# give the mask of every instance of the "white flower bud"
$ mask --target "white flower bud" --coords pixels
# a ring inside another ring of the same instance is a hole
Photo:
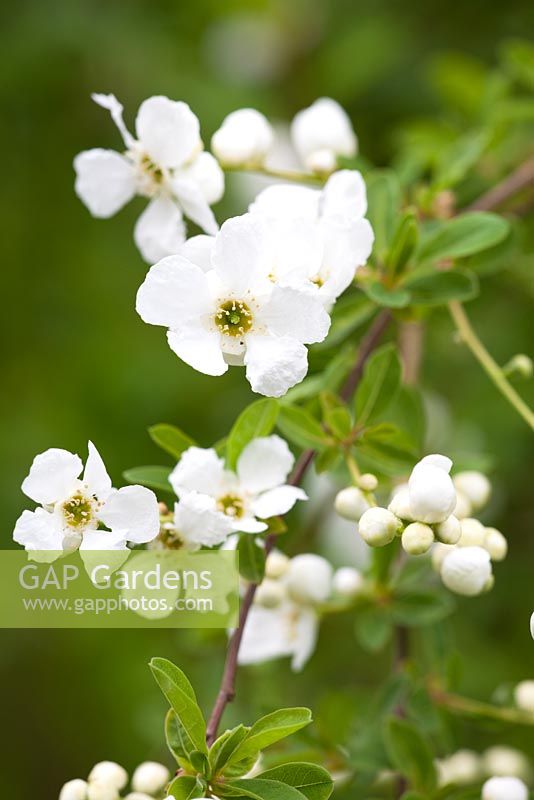
[[[528,355],[520,353],[513,356],[503,369],[506,375],[511,375],[515,373],[522,377],[527,379],[531,377],[534,371],[534,364],[532,360]]]
[[[431,523],[442,522],[453,513],[456,505],[456,494],[453,483],[449,475],[452,464],[450,459],[442,455],[434,454],[424,457],[414,468],[408,482],[411,514],[416,521]]]
[[[123,800],[153,800],[153,796],[140,792],[130,792]]]
[[[505,776],[500,777],[493,777],[484,783],[482,790],[482,800],[528,800],[528,790],[526,785],[519,779],[515,777]]]
[[[453,481],[456,489],[468,498],[473,510],[477,510],[483,507],[488,502],[491,492],[491,485],[488,479],[483,473],[476,471],[463,471],[454,476]]]
[[[284,600],[286,596],[286,591],[284,585],[277,580],[265,578],[258,587],[255,594],[254,599],[254,603],[265,608],[277,608]]]
[[[530,618],[530,630],[532,638],[534,639],[534,612],[533,612]]]
[[[444,521],[435,526],[435,532],[437,537],[442,543],[454,545],[459,542],[461,535],[461,525],[459,520],[453,515],[451,515]]]
[[[399,487],[394,491],[389,504],[388,509],[399,518],[406,521],[414,521],[410,508],[410,499],[408,485],[406,484]]]
[[[453,514],[460,520],[465,518],[471,516],[473,510],[470,502],[466,495],[456,489],[457,500],[455,508]]]
[[[155,795],[161,791],[168,782],[170,777],[170,773],[166,766],[160,763],[148,761],[139,765],[136,769],[132,777],[132,787],[134,791],[151,795]]]
[[[416,556],[426,553],[430,548],[434,541],[434,534],[432,530],[429,526],[422,523],[415,522],[408,525],[403,532],[401,541],[402,546],[406,553]]]
[[[111,784],[101,780],[93,780],[88,782],[87,795],[87,800],[117,800],[119,797],[119,790]]]
[[[90,783],[98,781],[113,787],[118,790],[124,789],[128,781],[128,775],[125,769],[117,763],[109,761],[104,761],[96,764],[91,771],[88,779]]]
[[[379,507],[371,507],[362,516],[360,520],[358,529],[360,534],[366,543],[371,546],[383,546],[389,544],[395,537],[400,525],[400,521],[392,512],[387,509]]]
[[[294,600],[301,603],[318,603],[323,602],[330,596],[332,584],[333,569],[330,563],[320,556],[313,554],[302,554],[291,559],[286,576],[286,585],[289,593]]]
[[[438,542],[434,546],[431,553],[432,565],[435,571],[439,573],[444,559],[448,553],[452,552],[456,548],[452,545],[449,545]]]
[[[358,484],[361,489],[366,492],[374,492],[378,485],[378,479],[375,474],[369,473],[363,473],[358,480]]]
[[[493,776],[511,776],[528,780],[531,772],[529,760],[522,752],[506,746],[495,746],[487,749],[483,755],[483,767],[486,775]]]
[[[273,550],[267,557],[265,567],[265,574],[267,578],[278,579],[287,572],[291,560],[283,553],[277,550]]]
[[[87,796],[87,784],[84,780],[78,779],[74,779],[64,784],[60,792],[59,800],[86,800]]]
[[[484,591],[492,577],[490,556],[482,547],[467,547],[455,548],[445,556],[441,568],[441,578],[446,587],[456,593],[467,596],[476,596]]]
[[[483,546],[488,552],[492,561],[500,561],[504,560],[507,554],[508,547],[507,540],[501,532],[494,528],[486,528]]]
[[[352,486],[339,491],[334,502],[335,511],[343,518],[353,521],[359,521],[364,512],[370,507],[359,488]]]
[[[344,597],[354,597],[360,593],[364,584],[364,580],[359,570],[351,567],[342,567],[334,573],[332,584],[333,591],[337,594]]]
[[[467,785],[475,782],[480,778],[481,772],[481,762],[478,754],[470,750],[464,749],[458,751],[447,758],[442,760],[438,764],[438,773],[440,786],[450,785],[448,784]]]
[[[516,685],[514,692],[514,698],[517,706],[523,710],[530,712],[534,714],[534,680],[525,680]]]
[[[307,168],[321,172],[332,171],[336,164],[335,157],[340,156],[352,157],[357,153],[357,140],[349,117],[340,105],[335,101],[329,98],[320,98],[309,107],[296,114],[291,125],[291,137],[296,150],[300,158]]]
[[[265,116],[254,109],[246,108],[231,112],[223,121],[222,125],[214,134],[211,141],[212,150],[219,161],[230,166],[238,166],[244,164],[262,164],[274,141],[274,135],[272,127]]]
[[[460,547],[483,547],[485,542],[486,534],[486,529],[479,520],[472,518],[466,518],[461,520],[461,535],[458,543]]]

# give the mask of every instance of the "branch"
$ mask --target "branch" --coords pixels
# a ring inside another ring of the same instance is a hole
[[[508,707],[500,707],[468,698],[452,693],[442,691],[438,689],[430,690],[430,695],[435,703],[453,713],[464,716],[489,719],[513,724],[528,725],[534,725],[534,714],[524,710]]]
[[[251,173],[271,178],[300,183],[322,185],[325,183],[326,178],[318,174],[301,172],[292,170],[281,170],[255,164],[244,165],[237,167],[221,165],[222,169],[228,173]]]
[[[514,195],[530,186],[534,189],[534,158],[531,158],[519,166],[513,173],[472,203],[464,210],[469,211],[488,211],[497,208]]]

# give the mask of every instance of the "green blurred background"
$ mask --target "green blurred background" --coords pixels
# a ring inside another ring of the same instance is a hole
[[[91,91],[114,92],[124,104],[129,124],[143,98],[158,93],[187,101],[199,116],[206,143],[226,113],[248,104],[282,121],[324,93],[337,98],[351,113],[365,157],[381,166],[393,158],[397,126],[420,115],[439,114],[444,91],[443,57],[454,52],[474,76],[496,60],[502,39],[525,35],[534,28],[534,8],[528,0],[449,2],[442,0],[329,0],[106,0],[24,0],[4,6],[0,58],[2,129],[3,312],[0,321],[3,348],[0,445],[2,542],[9,548],[14,521],[26,504],[19,486],[35,454],[53,445],[84,453],[89,436],[100,449],[117,486],[124,468],[163,460],[145,432],[150,423],[174,422],[208,445],[222,434],[251,395],[239,369],[213,381],[179,362],[166,345],[163,330],[144,325],[134,311],[134,297],[147,269],[134,247],[131,230],[143,204],[133,203],[110,222],[94,220],[74,195],[72,160],[77,151],[95,146],[118,147],[119,137],[107,114],[90,102]],[[3,757],[0,784],[4,797],[55,799],[64,779],[85,775],[96,760],[113,758],[131,769],[144,758],[166,759],[162,730],[164,705],[145,665],[154,653],[176,659],[189,674],[207,710],[214,697],[223,659],[223,634],[137,631],[2,631],[1,642]],[[496,589],[482,600],[460,603],[455,625],[465,666],[463,687],[478,697],[490,696],[499,684],[534,676],[533,644],[528,635],[528,618],[534,607],[532,568],[534,561],[532,490],[533,451],[526,427],[496,393],[465,350],[455,344],[447,315],[434,316],[423,372],[424,386],[433,388],[433,423],[438,438],[491,456],[497,485],[490,518],[510,539],[512,555],[497,571]],[[277,704],[310,704],[327,721],[336,704],[331,694],[343,689],[351,695],[388,671],[388,655],[371,658],[356,645],[351,618],[336,618],[323,624],[320,648],[302,676],[291,675],[285,662],[242,671],[239,698],[227,717],[246,721]],[[481,297],[470,305],[471,316],[489,347],[501,362],[532,345],[532,281],[508,270],[486,279]],[[491,728],[457,725],[455,742],[480,748],[496,740]],[[217,212],[219,218],[245,210],[234,180]],[[534,738],[511,728],[497,740],[534,750]]]

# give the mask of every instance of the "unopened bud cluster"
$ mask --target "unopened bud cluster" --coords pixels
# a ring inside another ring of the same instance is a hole
[[[533,777],[532,767],[528,758],[523,752],[507,746],[492,746],[482,754],[466,749],[459,750],[447,757],[436,761],[436,766],[439,787],[454,786],[469,786],[485,781],[482,798],[489,800],[520,800],[528,796],[526,785]]]
[[[126,788],[129,778],[128,774],[124,768],[115,762],[103,761],[95,765],[89,774],[87,780],[75,779],[65,783],[60,792],[59,800],[118,800],[122,797],[126,800],[151,800],[155,797],[159,797],[170,780],[170,771],[163,765],[156,762],[145,762],[138,766],[134,772],[131,781],[131,791],[124,796],[120,793]]]

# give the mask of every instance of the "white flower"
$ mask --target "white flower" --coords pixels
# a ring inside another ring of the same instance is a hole
[[[78,548],[82,551],[103,550],[127,550],[127,542],[139,544],[151,541],[159,532],[159,510],[156,495],[147,488],[135,485],[114,490],[102,460],[93,444],[89,441],[89,455],[81,478],[83,464],[79,456],[62,449],[52,448],[35,457],[29,473],[22,485],[23,492],[41,506],[34,511],[25,510],[16,523],[13,539],[29,551],[42,551],[69,552]],[[110,530],[98,529],[101,524]]]
[[[330,177],[322,190],[292,185],[273,185],[261,192],[249,209],[255,216],[264,217],[272,228],[274,220],[290,222],[292,226],[306,222],[313,226],[306,235],[312,247],[312,253],[307,255],[305,269],[297,277],[306,278],[309,288],[316,292],[326,307],[330,306],[351,283],[358,268],[365,264],[371,252],[374,239],[373,231],[365,215],[367,208],[366,187],[361,175],[358,171],[341,170]],[[295,266],[293,262],[279,263],[276,270],[277,280],[282,283],[295,276]]]
[[[341,106],[331,98],[320,98],[309,107],[297,113],[291,124],[291,134],[294,146],[300,158],[305,166],[312,171],[323,172],[330,172],[335,169],[338,156],[353,157],[357,151],[357,139],[348,116]]]
[[[273,232],[265,222],[249,215],[227,220],[214,240],[211,256],[213,269],[206,273],[203,268],[180,256],[166,258],[151,268],[137,295],[137,311],[146,323],[168,327],[168,341],[171,348],[182,360],[205,374],[221,375],[227,371],[228,363],[245,365],[247,377],[254,391],[271,396],[282,396],[292,386],[301,381],[307,372],[307,352],[305,344],[324,340],[331,320],[319,301],[307,292],[293,287],[275,285],[269,277],[283,251],[283,242],[273,236]],[[287,256],[298,252],[299,242],[307,252],[309,245],[307,237],[293,238]]]
[[[517,706],[522,709],[530,712],[534,714],[534,680],[525,680],[516,685],[514,692],[514,698]]]
[[[224,191],[224,176],[216,160],[210,154],[202,152],[198,120],[186,103],[173,101],[163,96],[153,96],[141,103],[136,120],[136,139],[127,129],[123,121],[123,107],[113,95],[93,94],[95,103],[109,110],[126,146],[125,154],[99,148],[79,153],[73,162],[76,173],[75,191],[94,217],[105,218],[112,216],[136,195],[150,198],[150,202],[136,224],[134,239],[145,260],[151,263],[176,252],[185,238],[183,213],[209,233],[215,233],[218,227],[210,207],[221,198]]]
[[[134,791],[151,795],[155,795],[162,790],[169,780],[170,776],[169,770],[163,764],[148,761],[143,763],[136,768],[132,777],[132,787]]]
[[[364,583],[363,577],[359,570],[352,567],[341,567],[334,573],[332,581],[332,589],[335,594],[343,597],[352,598],[358,595],[362,590]]]
[[[471,546],[483,547],[485,542],[486,534],[486,529],[479,520],[472,518],[465,518],[460,521],[461,530],[461,534],[458,544],[462,547],[473,547]]]
[[[450,756],[437,762],[439,785],[444,786],[452,784],[463,785],[474,783],[480,778],[481,768],[480,758],[477,753],[466,749],[457,751]]]
[[[493,777],[484,783],[482,790],[482,800],[528,800],[528,788],[519,778],[503,776],[504,777]]]
[[[483,592],[492,578],[491,563],[489,555],[483,548],[475,546],[455,548],[444,557],[441,567],[441,577],[445,586],[455,593],[468,596],[474,596]]]
[[[307,499],[305,492],[297,487],[284,485],[295,459],[285,441],[275,435],[254,439],[245,447],[238,460],[235,473],[226,469],[223,459],[218,456],[215,450],[192,447],[185,451],[168,479],[179,498],[184,498],[192,491],[209,498],[211,502],[210,510],[216,512],[235,531],[258,533],[266,530],[268,526],[263,520],[287,513],[297,501]]]
[[[508,548],[507,540],[501,532],[494,528],[489,528],[485,528],[485,533],[483,545],[490,555],[492,561],[501,561],[506,557]]]
[[[273,145],[274,135],[272,127],[265,116],[256,110],[249,108],[244,108],[230,113],[223,121],[221,126],[214,134],[211,141],[211,145],[213,152],[219,161],[229,166],[236,166],[244,164],[261,165]]]
[[[317,604],[325,601],[331,593],[332,587],[333,568],[327,560],[315,554],[302,554],[291,559],[288,570],[285,576],[285,584],[291,598],[301,604]]]
[[[77,779],[66,782],[60,791],[59,800],[86,800],[87,796],[87,790],[88,786],[85,780]]]
[[[125,787],[128,781],[128,775],[125,769],[115,762],[109,761],[103,761],[96,764],[91,771],[88,778],[90,784],[97,781],[110,786],[119,791]]]
[[[483,507],[488,502],[491,492],[491,484],[485,475],[477,471],[465,471],[457,474],[452,478],[456,489],[466,497],[469,501],[473,510],[477,510]]]
[[[413,555],[420,555],[426,553],[430,548],[434,541],[434,535],[432,529],[427,525],[419,522],[415,522],[408,525],[404,530],[402,534],[402,546],[406,553]]]
[[[445,456],[434,454],[425,457],[415,466],[411,474],[408,485],[410,509],[412,516],[416,521],[430,523],[442,522],[453,513],[456,503],[456,496],[454,486],[449,474],[453,462]]]
[[[364,512],[370,507],[361,490],[353,485],[344,489],[337,493],[334,503],[335,510],[342,518],[354,521],[359,521]]]
[[[164,523],[157,539],[153,544],[155,549],[182,549],[192,551],[198,550],[202,547],[213,547],[223,543],[234,529],[231,519],[219,511],[215,498],[192,490],[186,494],[175,504],[173,521]]]
[[[271,551],[267,557],[265,567],[265,574],[267,578],[277,579],[286,573],[289,566],[290,560],[288,556],[277,550]]]
[[[483,764],[485,773],[490,776],[512,776],[528,780],[530,776],[531,772],[530,764],[528,758],[521,752],[512,748],[504,746],[494,746],[486,750],[483,755]]]
[[[408,484],[401,484],[394,489],[387,509],[401,519],[407,521],[414,521],[411,513],[410,504],[410,500]]]
[[[386,509],[378,507],[372,507],[367,510],[360,519],[358,529],[360,534],[366,543],[371,546],[383,546],[388,544],[394,539],[399,527],[399,520],[392,512]]]
[[[450,515],[447,519],[442,522],[435,525],[435,532],[438,539],[443,543],[453,545],[459,543],[461,536],[461,523],[454,515]]]
[[[457,488],[456,491],[457,498],[456,505],[454,511],[454,515],[460,520],[470,516],[473,510],[470,502],[466,495],[465,495],[460,491]]]

